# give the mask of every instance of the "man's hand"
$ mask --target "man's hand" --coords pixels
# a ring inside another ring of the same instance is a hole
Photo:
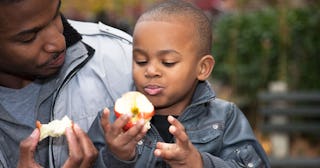
[[[148,129],[144,126],[144,121],[142,120],[138,122],[135,126],[126,131],[123,130],[123,128],[130,119],[131,116],[126,115],[128,114],[123,115],[119,118],[112,124],[109,121],[109,116],[110,112],[108,108],[104,109],[103,114],[101,120],[101,124],[105,134],[105,140],[108,147],[111,152],[120,159],[125,160],[132,160],[135,156],[135,152],[137,143],[143,138],[146,133]]]
[[[74,124],[73,129],[69,128],[66,129],[66,133],[65,134],[68,142],[69,152],[69,157],[66,161],[63,167],[64,168],[85,168],[92,167],[94,164],[98,156],[98,152],[97,150],[90,139],[84,131],[76,124]]]
[[[34,159],[34,155],[40,136],[40,134],[39,129],[36,128],[29,137],[20,142],[20,151],[18,164],[17,168],[41,168],[41,166],[37,163],[36,163]]]
[[[185,131],[184,127],[178,120],[171,116],[170,117],[169,115],[168,120],[171,125],[169,128],[169,132],[174,135],[175,139],[176,139],[176,143],[172,144],[168,143],[158,142],[157,145],[156,149],[154,152],[155,156],[163,158],[172,168],[191,167],[195,167],[199,168],[203,167],[203,164],[201,156],[199,152],[198,151],[189,140],[188,136]]]
[[[85,168],[92,167],[95,162],[98,155],[98,151],[97,150],[89,138],[83,130],[75,123],[73,129],[67,128],[65,134],[68,142],[69,152],[69,157],[64,164],[63,168]],[[39,129],[36,128],[31,135],[24,140],[20,144],[20,157],[18,163],[18,168],[41,168],[41,166],[34,160],[34,156],[37,144],[39,142],[40,134]]]

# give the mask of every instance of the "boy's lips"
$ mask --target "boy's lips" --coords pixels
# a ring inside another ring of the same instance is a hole
[[[152,95],[156,95],[160,93],[163,89],[162,87],[154,85],[149,85],[145,87],[144,90],[147,94]]]

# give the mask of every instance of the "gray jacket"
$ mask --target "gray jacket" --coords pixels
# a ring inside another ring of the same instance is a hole
[[[237,108],[235,104],[220,99],[216,99],[213,91],[207,81],[199,84],[193,97],[191,105],[189,105],[178,119],[184,126],[191,142],[200,151],[205,168],[211,168],[215,167],[219,168],[238,167],[254,167],[259,168],[266,167],[270,167],[268,159],[264,151],[256,139],[246,118],[241,111]],[[137,146],[137,156],[135,160],[129,162],[119,160],[109,152],[106,146],[105,147],[103,137],[98,138],[99,131],[101,131],[99,119],[94,122],[93,127],[89,130],[89,134],[93,139],[97,147],[100,148],[100,152],[106,157],[103,158],[108,167],[122,168],[129,167],[143,168],[164,167],[168,167],[161,158],[156,158],[153,153],[155,149],[156,142],[163,140],[156,129],[153,124],[144,139]],[[112,120],[115,120],[115,116],[111,116]]]
[[[45,123],[54,119],[60,119],[66,115],[72,119],[76,123],[85,131],[87,131],[96,117],[98,112],[105,107],[112,106],[115,100],[125,92],[133,89],[132,72],[132,53],[131,37],[127,34],[111,27],[101,24],[79,22],[73,21],[68,21],[81,35],[74,31],[70,33],[66,37],[67,44],[73,42],[67,49],[66,58],[63,68],[58,75],[43,82],[37,104],[36,119],[41,120]],[[19,155],[19,142],[31,134],[35,127],[31,128],[22,124],[11,117],[5,109],[0,105],[0,167],[16,167]],[[65,137],[59,138],[50,138],[40,142],[38,145],[35,159],[45,167],[60,167],[64,163],[68,156],[68,152],[67,143]],[[82,35],[82,40],[73,41],[72,38]],[[72,29],[67,23],[63,25]],[[42,160],[47,157],[46,161]]]

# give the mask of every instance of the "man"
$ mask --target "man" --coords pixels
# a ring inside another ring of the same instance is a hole
[[[94,164],[97,157],[97,152],[86,133],[97,114],[103,107],[111,106],[118,97],[123,93],[133,89],[131,70],[131,37],[125,33],[102,24],[86,23],[72,21],[68,22],[60,13],[60,0],[0,0],[0,128],[0,167],[89,167]],[[54,138],[47,138],[39,142],[39,130],[35,128],[35,123],[38,119],[42,123],[47,123],[52,120],[61,118],[66,115],[75,123],[73,129],[66,129],[66,137]],[[78,30],[80,34],[72,27],[73,26]]]

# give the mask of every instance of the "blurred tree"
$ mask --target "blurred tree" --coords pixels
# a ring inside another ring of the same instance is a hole
[[[302,8],[288,8],[287,4],[280,0],[278,0],[283,2],[274,8],[267,8],[257,11],[245,11],[233,13],[227,13],[221,16],[214,29],[214,35],[213,54],[216,60],[216,65],[213,74],[213,78],[217,80],[222,81],[223,85],[228,85],[233,92],[229,100],[235,101],[239,106],[250,108],[248,111],[254,114],[256,102],[256,96],[259,91],[267,89],[270,82],[281,80],[287,82],[290,90],[320,90],[320,69],[317,64],[320,62],[320,34],[318,33],[320,29],[320,5],[316,5],[306,6]]]

